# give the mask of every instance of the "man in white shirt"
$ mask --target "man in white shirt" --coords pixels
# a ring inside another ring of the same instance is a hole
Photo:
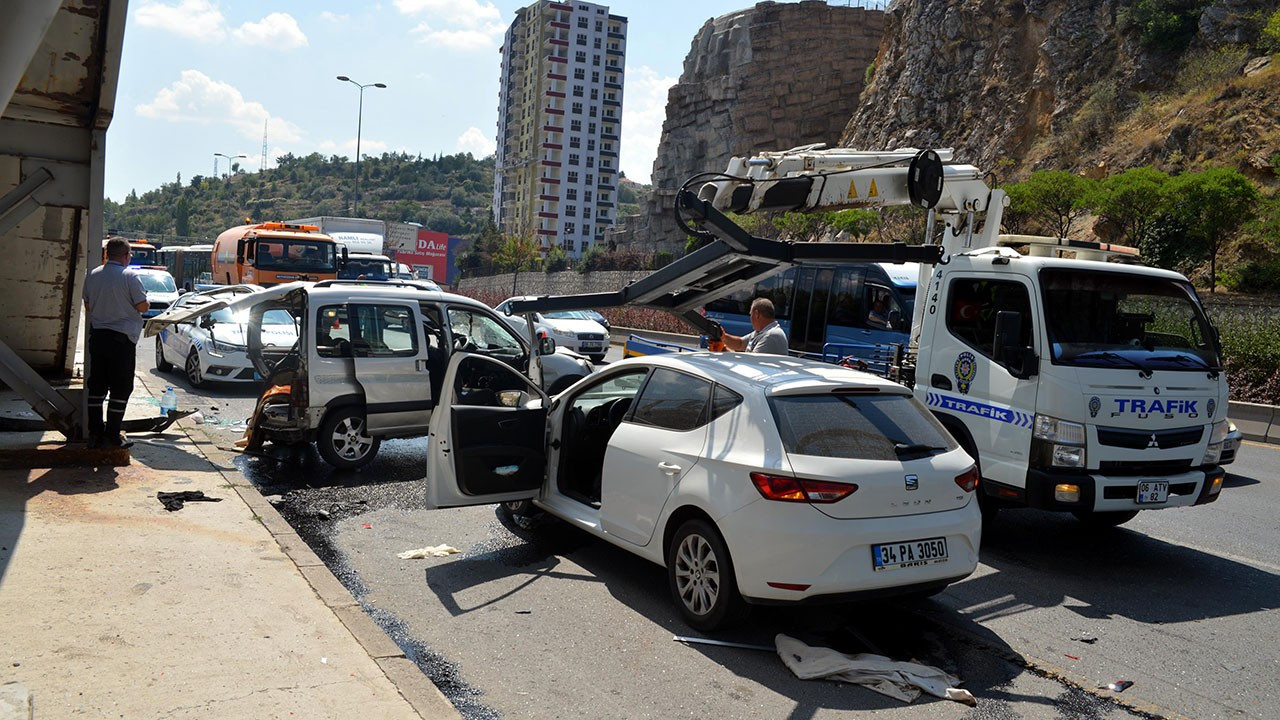
[[[770,299],[761,297],[752,302],[749,316],[753,331],[743,336],[734,336],[724,331],[722,338],[726,349],[733,351],[743,351],[755,353],[788,355],[788,338],[776,321],[776,311]]]
[[[143,329],[142,314],[150,308],[146,293],[136,272],[129,268],[131,250],[128,241],[114,237],[105,244],[106,262],[89,273],[84,284],[83,297],[88,323],[88,372],[86,382],[88,401],[86,428],[91,446],[104,445],[111,447],[127,447],[131,444],[120,433],[128,400],[134,385],[136,347]],[[103,406],[109,393],[105,425],[103,421]]]

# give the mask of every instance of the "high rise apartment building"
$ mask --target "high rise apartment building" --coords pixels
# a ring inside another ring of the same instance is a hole
[[[622,99],[627,18],[609,14],[607,6],[588,3],[541,1],[519,10],[505,37],[502,52],[494,195],[495,220],[503,234],[536,237],[544,247],[560,246],[574,258],[599,241],[616,220]]]

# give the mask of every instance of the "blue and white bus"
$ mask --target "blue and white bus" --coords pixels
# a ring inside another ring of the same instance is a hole
[[[884,357],[886,346],[908,343],[919,268],[917,263],[868,263],[826,266],[805,266],[791,268],[756,285],[710,303],[706,307],[706,317],[717,321],[731,334],[742,335],[752,330],[748,315],[751,302],[757,297],[768,297],[774,304],[779,324],[787,331],[791,352],[825,356],[833,360],[849,355],[874,358]]]

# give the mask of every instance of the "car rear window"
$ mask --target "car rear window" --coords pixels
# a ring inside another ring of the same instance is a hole
[[[835,394],[770,397],[769,403],[778,425],[784,447],[788,453],[826,457],[872,460],[897,460],[956,449],[956,443],[935,418],[913,398],[903,395]]]

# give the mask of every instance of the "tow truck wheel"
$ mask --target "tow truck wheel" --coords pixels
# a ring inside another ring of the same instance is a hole
[[[161,339],[157,336],[156,340],[155,361],[155,368],[161,372],[169,372],[173,370],[173,365],[166,360],[164,356],[163,347]]]
[[[683,523],[671,539],[666,560],[670,592],[680,611],[684,621],[693,628],[703,631],[711,631],[731,626],[745,619],[750,609],[739,594],[732,562],[727,548],[714,526],[702,519],[694,518]]]
[[[380,446],[380,438],[370,436],[367,431],[366,419],[360,408],[353,406],[335,409],[331,412],[320,427],[316,440],[317,449],[324,460],[337,469],[352,470],[361,467],[374,459]]]
[[[185,365],[185,373],[188,381],[193,388],[198,388],[204,385],[205,381],[200,364],[200,358],[197,350],[192,349],[188,355]]]
[[[1073,515],[1081,522],[1092,528],[1104,528],[1115,527],[1125,523],[1137,516],[1138,511],[1128,511],[1108,512],[1082,511],[1073,511]]]

